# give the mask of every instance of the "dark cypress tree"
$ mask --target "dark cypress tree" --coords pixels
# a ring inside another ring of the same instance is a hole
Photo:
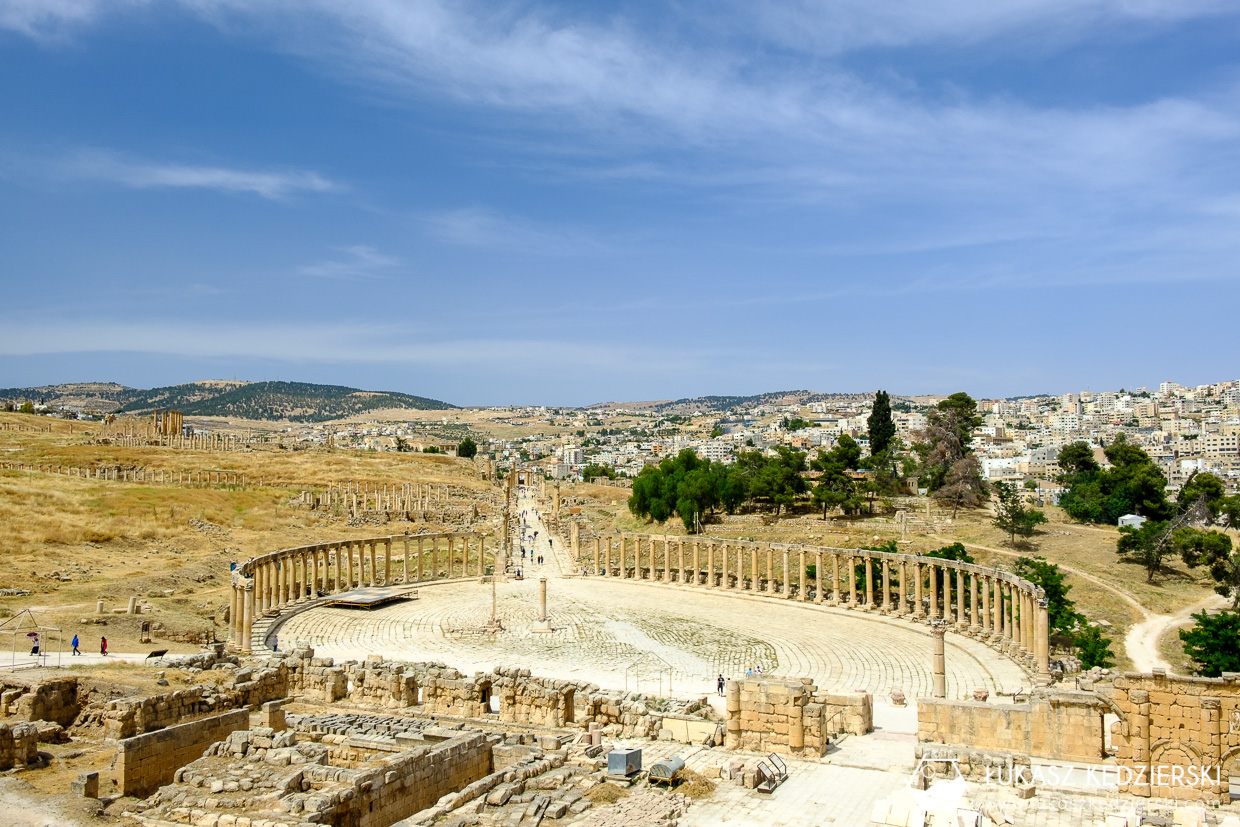
[[[868,418],[867,422],[870,450],[871,456],[879,454],[886,450],[897,431],[892,416],[889,396],[886,391],[880,390],[876,394],[871,413]]]

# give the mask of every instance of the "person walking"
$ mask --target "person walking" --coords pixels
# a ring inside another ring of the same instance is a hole
[[[72,640],[72,655],[80,655],[79,646],[79,638],[76,632]]]
[[[31,634],[31,638],[32,644],[31,655],[38,656],[40,651],[40,643],[39,634],[36,632]]]
[[[108,652],[108,645],[107,641],[106,636],[101,636],[101,640],[100,649],[102,656],[107,656]]]
[[[717,687],[719,696],[724,696],[725,680],[721,673],[717,680]]]

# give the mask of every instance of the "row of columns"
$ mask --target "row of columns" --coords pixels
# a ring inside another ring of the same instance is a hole
[[[1049,645],[1047,613],[1030,584],[1005,573],[968,564],[926,557],[701,538],[648,535],[613,535],[594,539],[594,572],[601,576],[676,583],[713,589],[772,595],[797,600],[842,607],[917,620],[945,621],[956,631],[988,641],[1016,659],[1035,667],[1042,674],[1048,674]]]
[[[470,534],[432,534],[354,540],[282,550],[248,562],[239,569],[232,586],[231,637],[247,652],[254,619],[266,615],[276,615],[290,605],[317,598],[323,594],[340,593],[364,586],[392,585],[398,581],[406,584],[447,578],[485,574],[487,536]],[[393,552],[394,541],[400,543],[401,554],[397,559]],[[471,540],[476,551],[471,572]],[[392,571],[394,564],[399,568],[396,576]]]
[[[138,482],[184,486],[211,485],[225,485],[245,487],[249,484],[245,473],[222,470],[175,471],[142,467],[136,468],[122,468],[114,466],[81,466],[57,464],[31,464],[6,461],[0,464],[0,468],[62,475],[88,479],[101,479],[111,481]]]

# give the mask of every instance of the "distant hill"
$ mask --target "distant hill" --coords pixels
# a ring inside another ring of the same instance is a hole
[[[706,396],[668,401],[640,402],[611,402],[588,406],[594,409],[622,409],[678,415],[686,415],[696,411],[721,413],[736,408],[749,408],[761,405],[804,405],[814,402],[828,402],[843,403],[872,401],[874,393],[822,393],[805,390],[789,390],[742,396]],[[892,395],[892,402],[901,401],[905,398]]]
[[[293,382],[204,381],[146,390],[127,387],[112,383],[83,383],[25,388],[0,389],[0,400],[30,400],[54,406],[135,414],[147,413],[155,409],[176,409],[188,415],[217,416],[258,420],[288,420],[298,422],[317,422],[343,418],[381,409],[447,410],[456,407],[442,401],[396,392],[367,391],[350,387]]]

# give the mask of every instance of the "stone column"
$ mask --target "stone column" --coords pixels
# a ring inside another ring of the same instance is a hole
[[[740,683],[736,680],[728,680],[725,686],[726,725],[725,748],[736,751],[741,745],[741,718]]]
[[[933,698],[946,698],[945,668],[945,643],[944,638],[945,630],[941,624],[935,624],[932,628],[933,654]]]
[[[722,560],[721,565],[722,574],[721,577],[721,588],[727,590],[729,587],[729,550],[727,542],[722,542],[720,546]]]
[[[594,573],[598,575],[603,573],[600,571],[601,551],[601,546],[602,538],[598,537],[595,538],[593,559],[594,563]]]
[[[784,598],[789,598],[791,594],[790,590],[791,586],[790,557],[790,550],[786,547],[782,549],[782,568],[783,580],[781,593]]]
[[[880,599],[880,611],[884,614],[890,613],[890,573],[889,561],[887,557],[883,557],[881,565],[882,585],[882,591]]]
[[[716,544],[712,542],[707,542],[707,588],[715,589],[715,556]]]
[[[920,620],[926,616],[924,607],[921,603],[921,580],[923,580],[923,569],[920,562],[913,564],[914,571],[913,590],[913,616],[915,620]]]
[[[403,567],[403,583],[407,585],[410,581],[410,568],[409,564],[410,548],[410,537],[406,533],[403,537],[403,555],[402,559]]]
[[[930,585],[929,606],[929,619],[932,621],[939,618],[938,596],[939,566],[937,563],[929,563],[929,581]]]
[[[664,568],[663,569],[663,583],[671,583],[671,572],[672,568],[671,559],[671,539],[666,534],[662,538]]]
[[[868,611],[874,609],[875,603],[873,592],[873,561],[871,556],[865,554],[864,559],[864,608]]]
[[[1037,617],[1037,640],[1035,650],[1035,664],[1039,682],[1048,685],[1050,681],[1049,664],[1049,619],[1047,607],[1040,602],[1036,609]]]
[[[553,631],[551,626],[547,609],[547,577],[540,577],[539,582],[539,618],[533,625],[531,631],[542,633],[549,633]]]
[[[963,630],[965,626],[965,601],[964,574],[962,569],[957,565],[955,570],[956,578],[956,624],[958,630]]]
[[[424,539],[422,536],[418,536],[417,541],[417,560],[416,573],[418,582],[422,582],[424,575],[424,559],[423,561],[424,549],[423,545]]]
[[[384,577],[383,586],[392,586],[391,571],[392,542],[390,537],[385,540]]]
[[[685,544],[683,539],[677,539],[678,555],[678,580],[682,585],[686,583],[686,579],[685,564],[686,560],[685,553]]]
[[[856,559],[853,555],[848,555],[847,559],[848,565],[847,576],[849,583],[849,599],[848,606],[855,609],[857,605]]]
[[[806,552],[803,547],[799,549],[798,591],[798,601],[803,602],[808,601],[807,565]]]
[[[315,545],[311,551],[312,563],[312,568],[310,580],[312,598],[317,599],[320,595],[320,569],[319,565],[320,555],[323,547],[320,545]]]
[[[816,593],[814,602],[821,605],[824,602],[823,589],[823,553],[820,551],[815,551],[815,589]]]
[[[774,593],[775,588],[774,571],[774,549],[768,545],[766,548],[767,572],[767,582],[766,593]]]
[[[899,562],[899,583],[897,589],[898,604],[895,613],[896,617],[904,617],[909,613],[908,606],[908,566],[906,560],[902,559]]]
[[[277,577],[278,607],[282,612],[287,606],[289,601],[290,583],[289,560],[287,555],[281,555],[277,562]]]
[[[431,580],[438,579],[440,570],[439,559],[439,544],[440,536],[436,534],[432,538],[432,569]]]
[[[234,649],[239,648],[239,643],[241,624],[240,595],[241,589],[235,582],[231,584],[230,597],[229,630],[230,643]]]
[[[979,578],[978,573],[974,572],[969,575],[970,591],[969,631],[971,635],[976,637],[980,630],[979,621]]]
[[[840,605],[840,575],[839,566],[840,558],[838,554],[831,552],[832,570],[832,594],[829,605],[836,606]]]
[[[701,568],[700,553],[700,542],[695,538],[692,542],[692,562],[693,566],[692,577],[692,585],[699,585],[699,581]]]
[[[982,634],[985,639],[989,641],[993,628],[993,618],[991,610],[991,597],[993,590],[993,582],[991,576],[982,576],[981,593],[982,604],[981,609]]]
[[[750,581],[750,591],[755,592],[759,591],[759,549],[751,544],[748,548],[750,555],[751,574]]]
[[[253,582],[247,582],[244,587],[243,612],[241,647],[243,652],[250,652],[252,648],[251,640],[252,636],[253,619],[255,608],[255,597],[254,586]]]

